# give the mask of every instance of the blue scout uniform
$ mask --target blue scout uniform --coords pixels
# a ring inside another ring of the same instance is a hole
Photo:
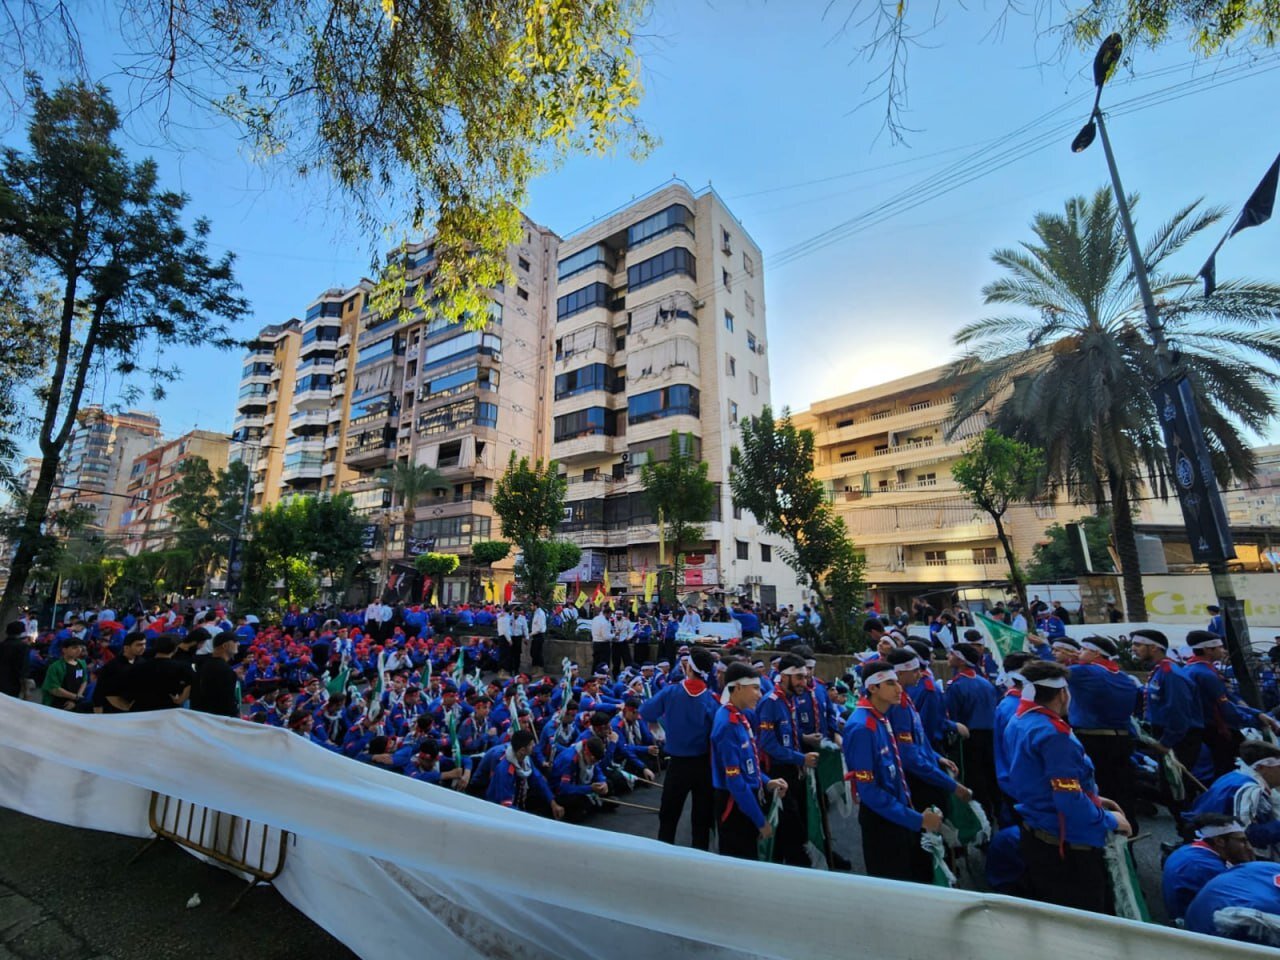
[[[1068,668],[1068,683],[1071,695],[1068,711],[1069,722],[1093,764],[1099,792],[1119,805],[1136,831],[1136,780],[1131,758],[1133,750],[1132,719],[1138,707],[1140,692],[1137,682],[1110,659],[1100,658],[1090,663],[1073,665]]]
[[[1258,711],[1235,701],[1228,694],[1224,680],[1212,661],[1193,655],[1183,667],[1184,674],[1194,687],[1204,726],[1204,740],[1213,755],[1215,773],[1222,774],[1232,769],[1237,751],[1239,732],[1245,727],[1258,725]]]
[[[665,750],[671,757],[665,779],[660,804],[658,840],[673,844],[686,798],[692,795],[692,844],[696,849],[709,850],[713,811],[713,788],[712,773],[708,758],[712,728],[720,706],[702,678],[694,676],[675,682],[667,682],[656,694],[641,705],[640,716],[648,723],[661,722],[666,735]]]
[[[1194,932],[1227,937],[1238,940],[1277,946],[1273,925],[1280,921],[1280,864],[1264,861],[1256,861],[1237,865],[1209,881],[1192,902],[1185,915],[1185,928]],[[1268,915],[1272,925],[1268,939],[1264,938],[1264,931],[1256,927],[1249,929],[1237,927],[1226,929],[1221,922],[1229,918],[1215,918],[1215,914],[1226,908],[1244,908]]]
[[[1018,707],[1020,703],[1020,692],[1016,687],[1008,691],[998,702],[995,713],[993,739],[996,774],[999,787],[1006,797],[1012,797],[1012,791],[1009,782],[1009,768],[1011,756],[1011,745],[1009,741],[1009,732]]]
[[[1181,668],[1166,657],[1154,666],[1145,688],[1146,718],[1151,725],[1159,730],[1159,743],[1173,750],[1189,738],[1198,738],[1203,726],[1203,718],[1199,699],[1194,685]],[[1183,763],[1188,765],[1188,760],[1180,756]],[[1195,758],[1191,758],[1189,766],[1195,764]]]
[[[1245,826],[1246,837],[1251,845],[1260,851],[1264,851],[1273,846],[1280,846],[1280,820],[1268,818],[1250,822],[1249,818],[1236,809],[1237,797],[1241,790],[1247,787],[1260,786],[1265,795],[1266,789],[1251,770],[1235,770],[1216,779],[1196,801],[1189,812],[1188,818],[1206,812],[1218,813],[1240,818],[1240,822]]]
[[[711,757],[711,777],[714,788],[719,840],[719,852],[723,855],[752,860],[757,858],[757,836],[766,823],[764,787],[765,779],[760,768],[760,754],[748,717],[730,703],[719,708],[713,724],[710,743]]]
[[[1162,874],[1162,894],[1169,921],[1182,920],[1191,902],[1210,880],[1227,870],[1230,866],[1217,852],[1205,842],[1199,840],[1182,846],[1171,853],[1165,863]]]
[[[948,716],[943,695],[932,676],[922,672],[919,682],[906,690],[920,716],[926,734],[935,750],[943,750],[947,734],[955,730],[955,724]]]
[[[903,692],[899,703],[886,711],[886,717],[894,733],[904,772],[920,781],[913,792],[919,794],[922,785],[931,802],[940,803],[956,791],[957,783],[940,764],[940,759],[924,731],[920,717],[907,694]]]
[[[547,781],[534,765],[530,765],[527,776],[522,776],[515,763],[500,753],[492,766],[492,772],[485,794],[487,800],[505,806],[523,810],[527,808],[529,788],[533,788],[549,808],[553,801],[553,797]]]

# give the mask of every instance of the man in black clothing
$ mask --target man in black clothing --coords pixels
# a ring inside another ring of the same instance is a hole
[[[24,688],[29,669],[29,649],[26,639],[26,627],[21,621],[13,621],[6,626],[5,637],[0,644],[0,695],[7,695],[21,699],[25,693]]]
[[[145,636],[140,633],[126,635],[119,656],[115,657],[100,669],[92,697],[93,711],[97,713],[116,713],[127,712],[132,708],[127,688],[129,673],[145,650],[146,644]]]
[[[193,678],[190,666],[178,660],[175,656],[178,638],[171,634],[164,634],[156,638],[153,645],[153,659],[137,659],[128,676],[126,684],[126,696],[132,703],[131,712],[142,712],[179,707],[189,696]]]
[[[191,693],[191,706],[193,710],[231,717],[240,717],[241,694],[239,679],[230,664],[237,657],[239,637],[233,632],[227,631],[214,636],[212,654],[200,664]]]

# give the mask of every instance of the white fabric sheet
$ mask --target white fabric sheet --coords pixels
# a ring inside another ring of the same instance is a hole
[[[1269,956],[1268,951],[1169,929],[1100,917],[1009,898],[732,860],[648,840],[540,819],[351,761],[282,730],[184,711],[114,716],[69,714],[0,696],[0,804],[29,814],[82,827],[145,837],[149,791],[154,790],[293,832],[297,838],[276,886],[291,903],[364,958],[383,958],[417,948],[439,958],[707,958],[777,957],[900,960],[928,957],[1022,960],[1036,956],[1094,960],[1180,960]]]

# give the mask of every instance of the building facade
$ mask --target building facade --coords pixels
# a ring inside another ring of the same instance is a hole
[[[614,594],[641,590],[645,573],[659,570],[658,519],[645,503],[640,471],[643,463],[668,459],[673,430],[709,465],[708,477],[717,487],[716,504],[702,543],[685,546],[684,580],[677,592],[743,594],[768,604],[799,599],[794,575],[778,554],[779,541],[766,535],[750,515],[734,512],[728,481],[731,454],[741,418],[757,414],[770,400],[762,256],[750,235],[711,188],[697,193],[676,180],[576,233],[562,243],[557,264],[550,451],[567,479],[568,493],[562,532],[585,549],[582,570],[592,582],[607,569]],[[581,572],[564,576],[586,585]]]
[[[275,503],[281,498],[284,452],[289,432],[289,415],[297,374],[302,322],[294,318],[285,323],[265,326],[251,343],[243,365],[228,460],[247,464],[252,478],[252,509],[259,510]]]
[[[952,479],[951,466],[971,441],[987,427],[986,414],[974,415],[947,436],[955,411],[955,386],[947,382],[944,368],[940,367],[816,403],[793,417],[797,427],[813,430],[815,441],[815,477],[822,482],[856,546],[866,554],[866,578],[882,608],[909,607],[911,598],[925,597],[935,606],[960,592],[975,600],[980,594],[1000,598],[1001,590],[991,588],[1008,580],[1008,567],[992,520],[969,502]],[[1019,560],[1025,564],[1048,527],[1091,512],[1089,508],[1047,501],[1012,506],[1004,519]]]
[[[203,458],[215,475],[228,466],[230,438],[227,434],[197,429],[169,442],[156,446],[135,457],[129,471],[126,491],[129,497],[117,528],[109,533],[119,538],[128,554],[132,555],[171,548],[176,544],[169,507],[183,463],[194,458]]]
[[[51,507],[54,511],[74,506],[88,508],[94,512],[89,528],[100,533],[116,530],[129,503],[127,492],[130,472],[135,459],[161,441],[160,420],[152,414],[135,411],[113,413],[93,404],[78,412],[62,461]]]

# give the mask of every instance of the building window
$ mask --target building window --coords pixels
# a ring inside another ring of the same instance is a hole
[[[749,352],[754,353],[757,351],[757,341],[755,335],[749,331],[747,333],[747,345]]]
[[[602,306],[607,306],[611,298],[611,290],[607,284],[600,282],[595,282],[558,298],[557,303],[557,322],[593,307]]]
[[[770,545],[764,544],[760,544],[761,557],[761,561],[767,563],[772,561],[772,549]]]
[[[739,418],[739,413],[738,404],[734,401],[729,401],[728,410],[729,408],[729,421],[731,425],[737,425]]]
[[[989,565],[995,565],[998,563],[996,547],[983,547],[972,549],[972,559],[974,564]]]
[[[738,560],[749,560],[749,544],[747,541],[735,540],[736,552],[736,556]]]
[[[924,559],[925,565],[932,566],[943,566],[947,565],[947,555],[945,551],[937,550],[928,550],[924,552]]]
[[[736,376],[736,359],[731,355],[726,355],[726,374],[731,377]]]
[[[732,290],[731,275],[727,269],[722,268],[722,283],[727,292]]]
[[[749,373],[749,379],[750,391],[753,396],[759,394],[759,377],[754,373]]]
[[[562,415],[554,418],[554,442],[562,442],[590,435],[616,436],[615,419],[611,412],[602,407],[592,407]]]
[[[562,281],[598,265],[604,266],[612,274],[616,269],[616,263],[613,252],[604,244],[596,244],[568,257],[559,261],[558,266],[558,279]]]
[[[529,272],[530,266],[529,261],[522,257],[518,257],[518,269],[525,272]]]
[[[517,296],[521,299],[527,301],[529,298],[529,294],[527,290],[522,287],[517,287]]]
[[[624,387],[624,381],[620,382],[614,368],[602,363],[596,363],[556,376],[554,398],[560,400],[590,391],[601,390],[613,393],[620,392]]]
[[[474,398],[435,408],[419,416],[417,423],[417,431],[425,436],[435,435],[468,428],[473,426],[494,428],[497,424],[498,408],[496,404],[483,402]],[[443,456],[439,465],[444,466]]]
[[[731,333],[734,332],[734,316],[730,311],[726,310],[724,314],[724,318],[726,330]]]
[[[743,255],[743,271],[749,276],[754,276],[755,272],[755,267],[753,259],[744,250]]]
[[[623,351],[626,347],[626,335],[617,335],[615,338],[615,351]]]
[[[732,254],[731,240],[731,236],[728,230],[722,227],[721,226],[722,239],[721,248],[724,253],[728,254]]]
[[[633,290],[657,282],[670,276],[684,274],[696,280],[696,260],[691,251],[682,247],[674,247],[628,268],[628,289]]]
[[[700,412],[699,405],[699,391],[693,387],[681,384],[655,390],[633,396],[628,399],[628,424],[633,425],[671,416],[680,415],[698,416]]]
[[[692,236],[694,215],[688,208],[681,204],[674,204],[642,220],[627,229],[627,246],[632,248],[670,232],[680,230]]]
[[[735,520],[743,520],[743,508],[735,503],[732,508],[732,515]]]
[[[937,479],[936,472],[931,472],[929,473],[916,475],[916,481],[919,485],[926,486],[936,485]]]
[[[753,316],[755,312],[755,302],[750,293],[744,292],[744,304],[746,311]]]

